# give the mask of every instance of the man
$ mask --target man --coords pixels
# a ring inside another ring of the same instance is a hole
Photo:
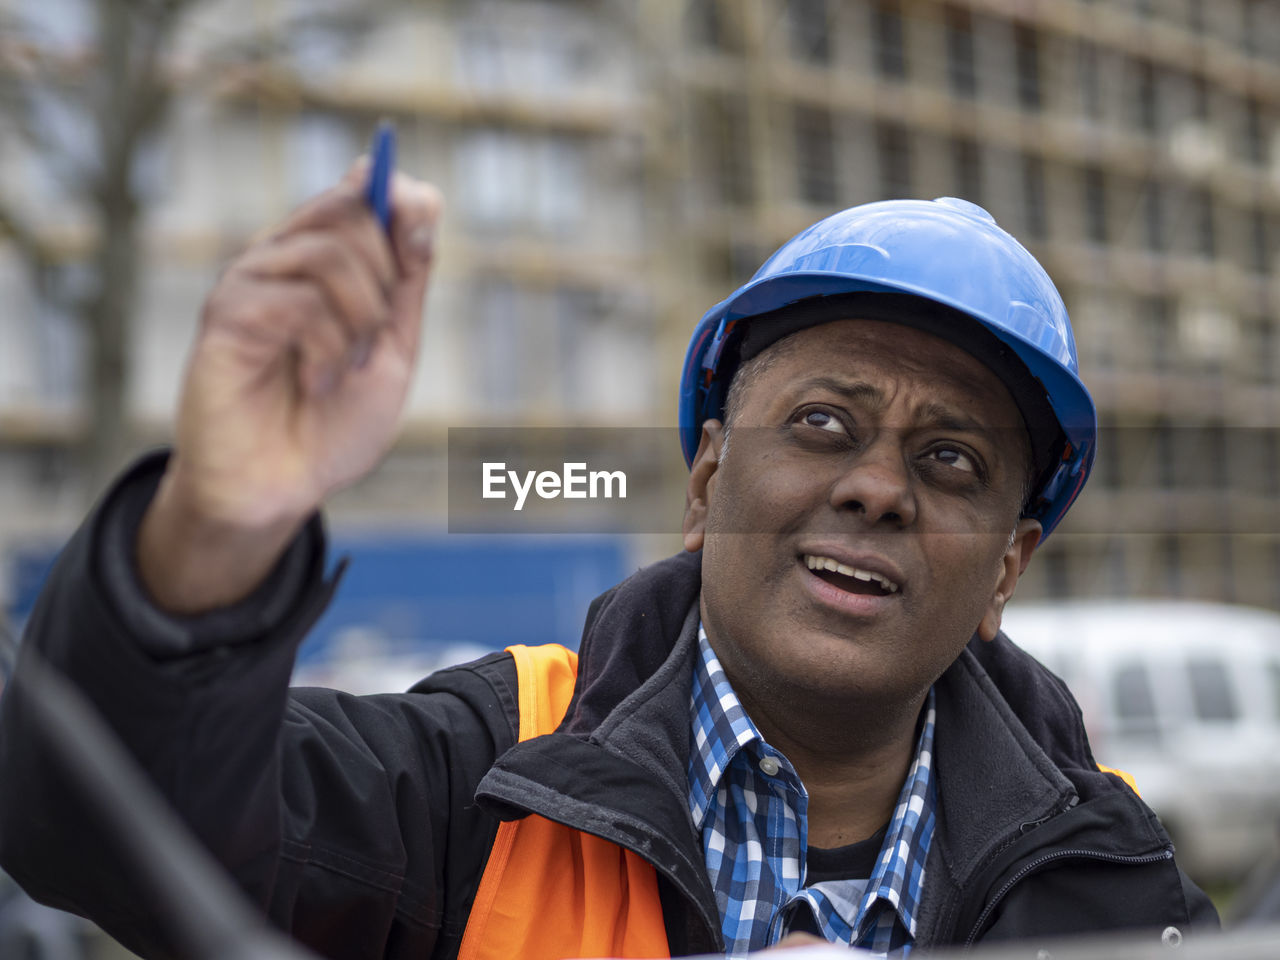
[[[358,698],[324,690],[285,691],[295,648],[330,596],[317,510],[331,492],[369,471],[391,441],[415,354],[439,201],[431,189],[399,176],[389,243],[360,202],[361,168],[231,264],[208,299],[185,383],[172,456],[145,459],[116,485],[63,554],[29,626],[30,643],[77,679],[197,834],[277,924],[330,957],[648,956],[717,951],[738,955],[804,933],[901,957],[917,946],[1134,928],[1159,936],[1217,922],[1211,904],[1177,869],[1165,831],[1126,782],[1096,766],[1066,687],[999,634],[1001,612],[1035,549],[1073,502],[1090,468],[1096,426],[1060,298],[1038,264],[982,210],[960,200],[874,204],[841,213],[794,238],[694,331],[681,391],[681,436],[691,466],[682,555],[641,571],[591,605],[580,651],[519,647],[426,678],[408,694]],[[47,902],[87,913],[137,951],[166,953],[156,922],[96,854],[98,838],[20,735],[26,712],[21,675],[0,716],[0,778],[35,786],[0,794],[0,862]]]

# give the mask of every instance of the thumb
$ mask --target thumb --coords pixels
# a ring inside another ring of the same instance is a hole
[[[398,173],[393,176],[391,192],[391,240],[403,280],[416,277],[426,272],[434,258],[437,226],[443,204],[439,191],[432,185]]]
[[[360,154],[343,175],[340,182],[358,188],[363,188],[367,182],[368,174],[372,162],[369,154]]]
[[[398,280],[392,292],[391,321],[395,333],[411,355],[415,355],[421,331],[425,294],[435,255],[437,227],[442,207],[442,196],[434,186],[398,173],[393,177],[391,193],[391,242],[398,266]]]

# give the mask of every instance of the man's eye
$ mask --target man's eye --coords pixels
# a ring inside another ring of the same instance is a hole
[[[820,410],[812,410],[803,415],[800,422],[807,426],[830,432],[843,434],[847,432],[844,426],[837,417],[828,412]]]
[[[962,450],[954,447],[940,447],[930,451],[930,456],[939,462],[953,468],[975,473],[977,472],[977,464],[971,456]]]

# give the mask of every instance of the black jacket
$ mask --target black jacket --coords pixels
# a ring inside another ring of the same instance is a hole
[[[673,953],[719,949],[719,919],[687,808],[688,686],[696,639],[700,557],[685,554],[647,568],[594,601],[586,619],[575,699],[559,732],[517,745],[515,666],[505,653],[436,673],[405,694],[359,697],[328,690],[286,689],[296,646],[329,599],[319,524],[310,525],[260,592],[232,610],[186,622],[161,615],[144,601],[129,559],[135,528],[162,465],[151,459],[133,470],[64,550],[28,628],[28,643],[74,676],[195,832],[277,924],[322,954],[346,959],[455,956],[498,820],[534,811],[636,850],[656,866]],[[1217,926],[1213,907],[1175,867],[1169,840],[1153,814],[1117,777],[1096,771],[1075,703],[1060,681],[1003,637],[988,645],[975,640],[938,682],[935,755],[940,808],[919,915],[918,945],[1054,935],[1113,929]],[[168,955],[162,932],[85,806],[43,758],[30,724],[21,666],[0,707],[0,864],[42,901],[89,916],[128,946],[147,956]]]

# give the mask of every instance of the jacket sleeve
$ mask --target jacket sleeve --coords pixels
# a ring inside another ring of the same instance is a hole
[[[472,666],[441,672],[411,693],[358,698],[330,690],[287,690],[296,648],[335,588],[324,577],[324,536],[318,520],[310,524],[260,591],[236,607],[201,618],[171,618],[149,605],[133,571],[132,545],[139,520],[164,464],[155,457],[133,468],[62,551],[28,625],[16,672],[0,701],[0,864],[40,901],[90,917],[132,950],[148,957],[172,956],[172,947],[75,778],[48,759],[27,703],[24,665],[36,652],[74,681],[203,844],[275,923],[324,956],[350,958],[422,958],[455,950],[496,826],[472,804],[474,788],[496,754],[515,741],[508,663],[500,654]]]
[[[1218,911],[1207,894],[1179,868],[1179,875],[1186,904],[1190,929],[1198,933],[1221,930],[1221,921]]]

